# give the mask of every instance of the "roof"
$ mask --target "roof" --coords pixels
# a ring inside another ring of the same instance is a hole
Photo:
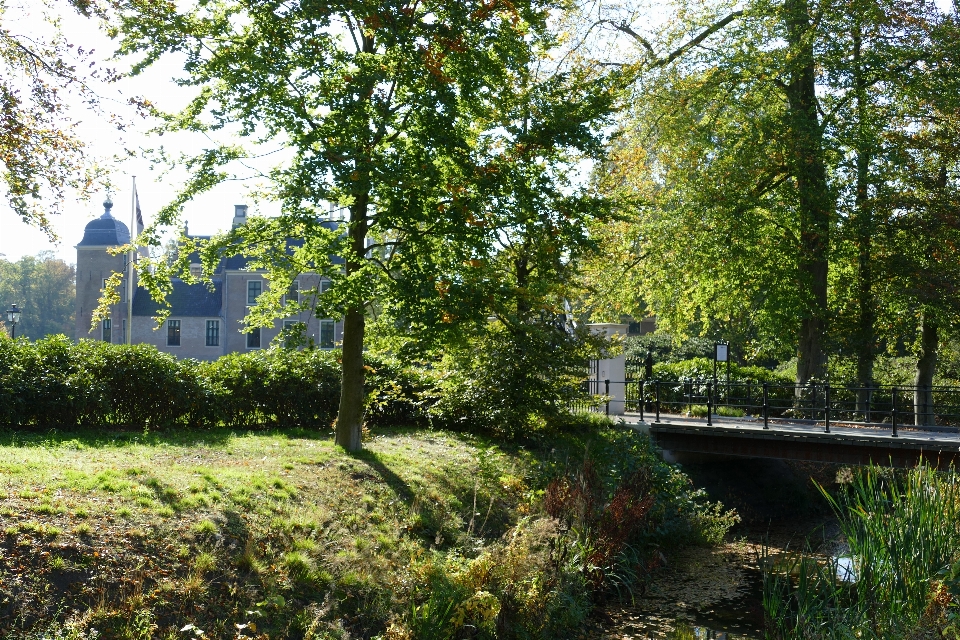
[[[222,259],[218,267],[218,271],[222,269],[229,270],[246,270],[250,261],[250,257],[240,255],[226,257]],[[286,249],[288,254],[293,254],[293,249],[303,247],[306,242],[301,238],[287,237],[286,240]],[[323,221],[319,224],[324,228],[336,231],[340,227],[342,223],[335,221]],[[345,260],[341,256],[335,255],[330,255],[330,264],[339,265],[345,264]],[[193,253],[190,260],[194,262],[200,261],[198,257],[195,260]]]
[[[108,200],[104,204],[105,209],[102,216],[88,223],[85,227],[84,235],[78,246],[116,246],[130,243],[130,232],[126,225],[113,217],[111,211],[113,203]]]
[[[212,292],[205,283],[188,284],[179,279],[172,279],[173,290],[167,299],[171,306],[170,315],[176,317],[215,317],[220,315],[222,303],[221,291],[222,287],[222,280],[214,278]],[[139,287],[133,299],[133,316],[155,316],[162,306],[153,300],[145,289]]]

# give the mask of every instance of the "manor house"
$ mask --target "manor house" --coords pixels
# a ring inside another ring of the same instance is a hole
[[[342,322],[332,319],[318,319],[309,311],[274,322],[274,326],[243,333],[244,319],[259,295],[269,286],[264,272],[248,268],[248,260],[241,256],[222,259],[212,279],[212,289],[206,284],[188,284],[179,279],[172,280],[173,290],[168,299],[171,306],[170,314],[163,326],[158,327],[154,318],[160,306],[138,283],[135,269],[132,317],[128,318],[126,281],[121,288],[121,302],[110,307],[110,318],[93,327],[91,321],[107,279],[115,272],[126,273],[127,255],[111,255],[107,249],[128,243],[131,237],[129,228],[111,214],[112,202],[106,201],[102,216],[87,224],[82,239],[77,246],[76,279],[76,339],[96,339],[120,344],[125,342],[127,323],[131,322],[131,342],[154,344],[159,350],[184,358],[211,360],[227,353],[266,348],[285,326],[303,322],[306,340],[321,348],[332,348],[342,340]],[[297,278],[286,295],[299,297],[301,291],[325,291],[330,283],[316,274],[304,273]],[[236,205],[233,226],[246,224],[247,205]],[[336,228],[338,222],[330,221],[331,229]]]

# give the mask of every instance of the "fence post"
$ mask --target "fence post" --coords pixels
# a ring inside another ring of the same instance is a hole
[[[824,399],[825,403],[824,407],[825,421],[825,433],[830,433],[830,385],[826,384],[824,388]]]
[[[707,381],[707,426],[712,426],[712,419],[713,399],[712,395],[713,391],[713,385],[711,381]]]
[[[656,418],[655,422],[660,423],[660,381],[656,380],[654,383],[655,387],[655,402]]]
[[[769,417],[768,394],[768,389],[769,385],[767,382],[763,382],[763,402],[762,406],[764,425],[763,429],[769,429]]]
[[[816,383],[812,382],[810,383],[811,391],[810,414],[810,419],[816,420],[817,391],[817,387]]]
[[[604,380],[605,386],[605,394],[606,400],[605,413],[608,417],[610,413],[610,398],[609,394],[610,386],[610,382],[609,378]]]
[[[645,403],[644,386],[644,380],[641,379],[639,382],[639,406],[640,422],[644,422],[644,407]]]
[[[898,437],[897,426],[897,401],[898,391],[897,387],[892,387],[892,408],[891,412],[892,424],[892,437]]]
[[[871,407],[873,388],[871,384],[868,384],[867,389],[866,397],[865,418],[865,422],[871,422]]]

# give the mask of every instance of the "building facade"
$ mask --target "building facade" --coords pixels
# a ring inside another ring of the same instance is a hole
[[[309,311],[275,321],[273,326],[244,333],[246,315],[259,297],[269,286],[265,271],[248,268],[248,260],[242,256],[223,259],[212,277],[212,287],[205,283],[190,284],[176,278],[172,281],[173,290],[169,297],[170,314],[161,327],[154,319],[160,307],[138,283],[134,272],[132,315],[128,318],[125,280],[121,289],[121,302],[110,307],[110,318],[92,326],[92,314],[97,307],[107,279],[115,272],[126,274],[128,255],[110,255],[109,249],[128,243],[130,239],[129,228],[112,216],[112,202],[104,202],[104,214],[86,225],[84,236],[77,246],[76,338],[101,340],[121,344],[125,342],[127,322],[131,323],[131,342],[153,344],[159,350],[184,358],[212,360],[227,353],[249,351],[268,347],[287,325],[302,324],[301,330],[308,343],[323,349],[332,349],[342,340],[342,322],[332,319],[318,319]],[[325,291],[330,282],[314,273],[299,274],[286,295],[299,297],[305,291]],[[234,227],[246,223],[247,205],[236,205],[233,223]]]

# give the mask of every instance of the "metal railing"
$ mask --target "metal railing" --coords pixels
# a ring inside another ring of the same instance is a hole
[[[762,421],[767,429],[771,421],[817,424],[827,432],[838,424],[887,428],[895,438],[899,429],[907,427],[934,430],[960,431],[960,388],[943,386],[920,387],[908,386],[832,386],[828,384],[812,383],[807,385],[716,381],[709,379],[682,379],[677,381],[641,380],[614,381],[606,380],[588,380],[584,391],[596,401],[583,403],[586,410],[610,413],[610,384],[624,385],[626,411],[640,414],[641,419],[659,420],[661,414],[678,414],[705,417],[708,425],[712,424],[714,416],[745,417]]]

